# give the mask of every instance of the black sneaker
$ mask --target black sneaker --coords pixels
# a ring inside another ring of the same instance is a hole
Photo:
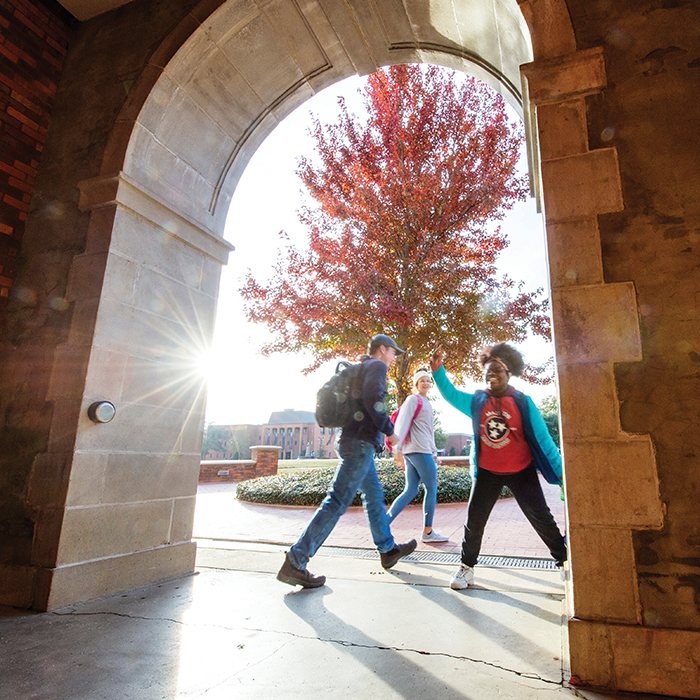
[[[326,580],[326,576],[315,576],[305,569],[298,569],[291,563],[287,553],[284,562],[276,577],[280,581],[292,585],[299,585],[305,588],[316,588],[324,585]]]
[[[381,564],[384,569],[390,569],[402,558],[410,554],[415,550],[417,543],[415,539],[409,540],[409,542],[395,546],[392,550],[384,553],[380,553]]]

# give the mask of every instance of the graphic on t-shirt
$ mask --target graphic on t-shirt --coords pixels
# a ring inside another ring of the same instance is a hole
[[[486,420],[483,426],[481,438],[483,443],[491,448],[500,449],[504,447],[510,443],[510,428],[504,416],[509,417],[505,412],[499,413],[488,411],[486,413]]]

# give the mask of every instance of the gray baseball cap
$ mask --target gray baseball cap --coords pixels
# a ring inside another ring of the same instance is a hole
[[[376,348],[380,346],[392,347],[396,349],[397,354],[403,354],[405,351],[397,346],[394,340],[390,336],[383,334],[378,334],[373,336],[370,342],[369,346],[371,351]]]

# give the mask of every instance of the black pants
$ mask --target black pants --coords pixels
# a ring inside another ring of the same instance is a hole
[[[477,475],[470,496],[462,546],[462,562],[471,568],[476,564],[480,550],[485,526],[504,485],[508,486],[513,493],[519,506],[540,537],[549,549],[557,564],[561,566],[567,557],[566,545],[546,502],[534,464],[515,474],[498,474],[482,469],[477,469]]]

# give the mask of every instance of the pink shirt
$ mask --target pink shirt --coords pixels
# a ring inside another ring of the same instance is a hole
[[[518,472],[529,466],[533,460],[532,453],[523,433],[521,416],[518,407],[510,394],[500,398],[490,396],[482,410],[480,424],[480,434],[481,446],[479,456],[479,467],[492,472],[504,474]]]

